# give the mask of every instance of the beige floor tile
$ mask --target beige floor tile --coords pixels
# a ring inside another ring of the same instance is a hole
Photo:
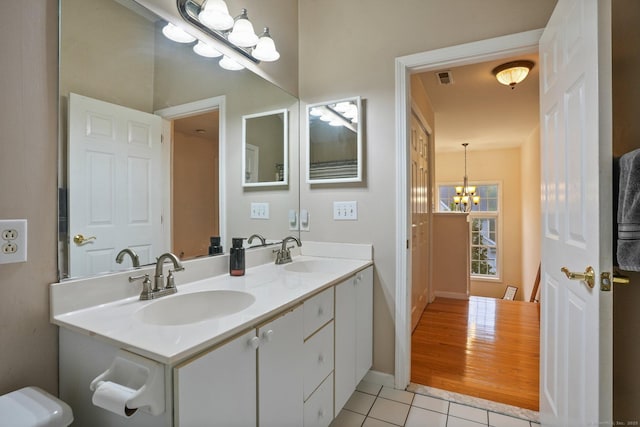
[[[445,427],[447,424],[447,415],[442,413],[427,410],[414,406],[412,406],[409,412],[405,427]]]
[[[355,391],[349,399],[344,406],[343,408],[366,416],[369,412],[376,398],[375,396],[357,391]]]
[[[487,426],[487,423],[479,423],[472,421],[460,418],[449,416],[447,422],[447,427],[476,427]]]
[[[409,392],[402,390],[398,390],[388,387],[383,387],[380,392],[379,397],[381,397],[410,405],[412,402],[414,397],[414,393]]]
[[[398,427],[394,424],[393,424],[383,421],[375,419],[376,418],[367,417],[362,427]]]
[[[451,403],[449,407],[449,415],[454,417],[461,418],[483,424],[487,426],[488,420],[488,412],[485,410],[455,403]]]
[[[513,417],[495,413],[489,411],[489,425],[493,427],[530,427],[529,421]]]
[[[415,406],[433,411],[439,412],[444,414],[448,414],[449,402],[445,400],[424,395],[416,394],[412,403],[413,406]]]
[[[343,409],[333,421],[330,425],[330,427],[361,427],[365,419],[364,415],[359,414]]]
[[[378,397],[375,402],[369,413],[369,417],[371,417],[397,425],[404,426],[410,406],[406,404]]]
[[[359,391],[370,394],[375,395],[377,396],[380,391],[382,387],[381,385],[369,382],[362,380],[355,389]]]

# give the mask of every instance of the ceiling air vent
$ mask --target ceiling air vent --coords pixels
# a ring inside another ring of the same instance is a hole
[[[436,76],[438,80],[441,85],[449,85],[453,84],[453,80],[452,75],[450,71],[443,71],[439,72],[436,72]]]

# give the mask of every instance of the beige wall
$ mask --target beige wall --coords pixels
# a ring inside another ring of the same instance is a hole
[[[394,61],[396,57],[493,37],[545,27],[556,0],[530,1],[496,0],[475,1],[467,0],[406,0],[395,2],[380,0],[356,1],[330,0],[299,0],[300,45],[299,56],[300,98],[307,104],[359,95],[365,99],[365,180],[362,185],[316,186],[301,183],[301,207],[309,209],[311,214],[310,232],[301,234],[303,239],[345,242],[366,242],[374,244],[375,264],[374,293],[374,369],[391,374],[394,370],[395,266],[395,225],[396,215],[395,196],[395,88]],[[359,218],[356,224],[347,221],[337,222],[332,220],[332,202],[338,200],[354,200],[358,202]],[[522,278],[518,272],[513,279],[518,283]],[[307,137],[303,128],[301,141]]]
[[[521,296],[525,301],[529,301],[534,284],[541,258],[541,208],[540,173],[541,169],[540,158],[540,135],[539,128],[536,128],[521,147],[521,174],[522,218],[521,222],[522,232],[522,277],[520,282],[522,286],[522,292]]]
[[[2,133],[0,164],[0,219],[24,218],[28,219],[28,261],[24,263],[0,265],[0,394],[31,384],[39,386],[57,395],[57,329],[49,323],[48,284],[56,281],[56,232],[57,212],[56,208],[57,122],[57,1],[26,0],[3,3],[0,19],[0,126]]]
[[[639,82],[640,70],[640,58],[637,47],[640,43],[640,3],[636,0],[612,0],[613,74],[613,155],[617,158],[630,151],[640,148],[640,86]],[[640,342],[637,335],[640,330],[640,311],[638,307],[640,300],[640,272],[623,272],[631,277],[631,286],[614,285],[614,346],[614,419],[622,421],[640,420],[640,410],[637,405],[640,400],[640,370],[637,365],[640,358]],[[618,204],[614,199],[614,206]]]
[[[520,147],[497,150],[485,150],[475,151],[470,145],[467,154],[468,162],[467,171],[471,184],[492,183],[499,183],[502,199],[500,219],[501,224],[498,231],[501,235],[502,255],[498,257],[502,265],[500,280],[471,280],[471,295],[501,298],[507,285],[513,285],[519,287],[516,297],[519,301],[523,298],[522,279],[522,257],[521,202]],[[452,184],[460,182],[464,173],[464,153],[462,149],[458,152],[448,152],[436,153],[436,184]]]

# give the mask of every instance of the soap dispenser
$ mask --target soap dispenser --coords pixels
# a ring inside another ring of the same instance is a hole
[[[223,249],[220,243],[220,237],[218,236],[212,236],[210,238],[209,255],[216,255],[221,254],[223,253]]]
[[[243,276],[245,273],[245,251],[243,247],[243,238],[232,238],[232,247],[230,250],[230,261],[229,272],[231,276]]]

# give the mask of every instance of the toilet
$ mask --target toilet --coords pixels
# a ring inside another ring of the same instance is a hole
[[[26,387],[1,396],[0,397],[0,427],[67,427],[72,423],[73,419],[72,411],[69,405],[43,390],[37,387]]]

